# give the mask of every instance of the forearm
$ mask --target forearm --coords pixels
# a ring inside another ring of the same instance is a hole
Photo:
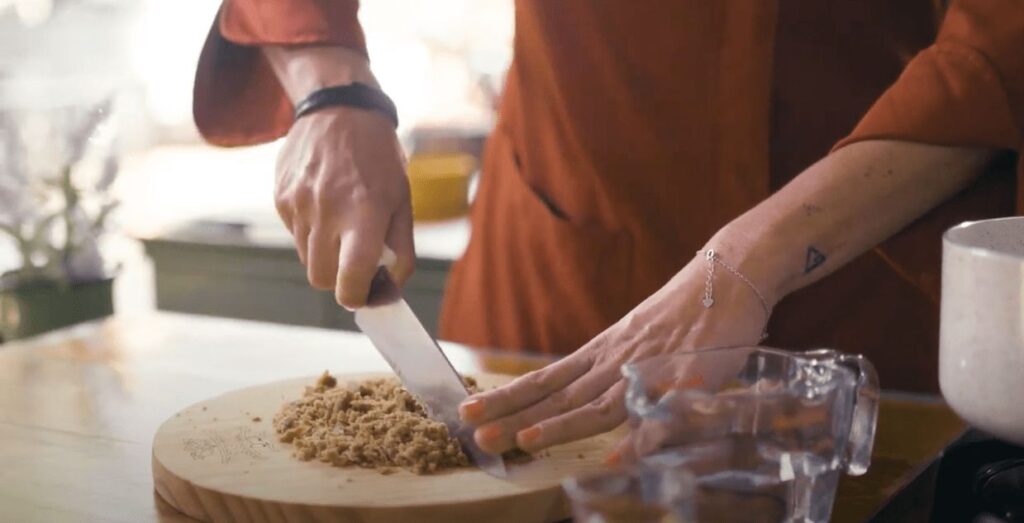
[[[368,59],[362,54],[349,48],[338,46],[264,46],[262,50],[272,67],[293,105],[316,90],[325,87],[348,84],[358,82],[379,88],[378,82],[370,70]]]
[[[979,176],[994,153],[986,149],[946,147],[894,141],[866,141],[849,145],[827,156],[807,169],[782,189],[726,226],[709,242],[709,246],[726,245],[736,261],[763,290],[774,301],[827,275],[903,228],[917,218],[961,190]]]

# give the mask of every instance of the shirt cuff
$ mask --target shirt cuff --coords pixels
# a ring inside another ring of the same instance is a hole
[[[265,1],[259,0],[229,0],[224,3],[210,31],[199,59],[193,91],[193,116],[201,135],[210,143],[223,146],[246,145],[270,141],[285,135],[292,122],[292,105],[269,64],[259,49],[259,45],[288,45],[319,44],[344,46],[366,54],[365,41],[357,16],[358,0],[334,0],[327,2],[312,0]]]

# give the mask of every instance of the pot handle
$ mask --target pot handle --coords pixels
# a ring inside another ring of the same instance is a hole
[[[858,376],[857,385],[845,459],[847,473],[855,476],[865,474],[870,464],[877,423],[880,393],[879,381],[876,370],[868,360],[860,355],[844,355],[838,357],[839,363],[856,371]]]

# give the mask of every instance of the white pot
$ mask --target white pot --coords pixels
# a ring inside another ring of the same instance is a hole
[[[942,288],[940,335],[940,384],[943,395],[952,408],[969,423],[1004,440],[1024,446],[1024,216],[965,223],[948,230],[943,237]]]

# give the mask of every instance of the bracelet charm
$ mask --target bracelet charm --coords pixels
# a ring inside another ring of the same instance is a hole
[[[764,310],[765,316],[765,321],[760,340],[761,342],[768,337],[767,326],[771,313],[771,308],[764,296],[754,284],[736,268],[721,259],[721,256],[712,249],[698,250],[696,255],[703,255],[707,262],[707,275],[705,281],[704,295],[701,303],[705,309],[710,309],[715,303],[713,291],[713,287],[715,270],[716,265],[720,265],[739,279],[744,283],[752,290],[759,300]]]

